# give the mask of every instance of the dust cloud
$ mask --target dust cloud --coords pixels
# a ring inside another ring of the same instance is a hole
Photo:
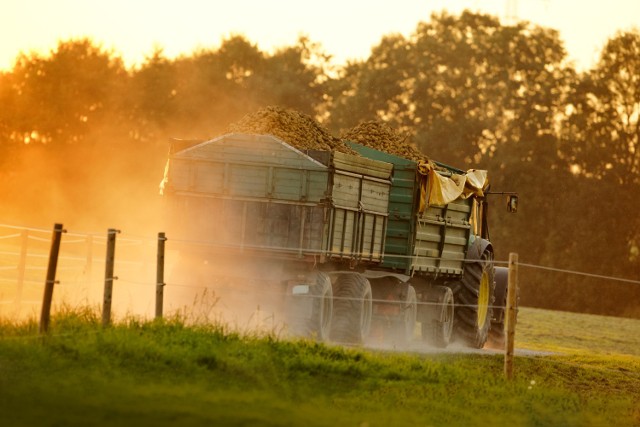
[[[124,276],[135,282],[154,281],[156,256],[154,252],[157,232],[162,231],[162,200],[158,190],[169,148],[167,141],[144,145],[124,144],[96,136],[76,145],[72,144],[53,147],[43,144],[34,144],[15,147],[3,147],[0,177],[0,282],[0,310],[14,302],[23,304],[19,311],[32,315],[41,298],[52,231],[54,223],[62,223],[67,232],[63,235],[57,277],[60,282],[54,293],[54,305],[64,303],[97,305],[101,300],[107,228],[122,230],[116,245],[116,275],[119,268],[128,270]],[[15,271],[20,262],[19,254],[24,244],[19,238],[10,237],[28,229],[26,244],[26,267],[19,272]],[[134,295],[128,298],[137,312],[143,304]],[[117,288],[113,298],[123,293]]]
[[[0,238],[20,233],[20,228],[29,229],[26,272],[22,282],[16,289],[17,275],[14,270],[0,270],[0,314],[33,316],[39,312],[53,225],[61,222],[68,233],[63,233],[57,278],[60,282],[54,290],[54,310],[62,306],[89,306],[101,311],[105,281],[106,229],[117,228],[112,308],[114,319],[133,315],[151,318],[155,313],[158,232],[167,232],[163,313],[167,316],[177,314],[192,322],[216,322],[238,330],[280,333],[284,329],[282,270],[264,260],[228,255],[224,249],[209,251],[217,236],[209,232],[185,234],[180,220],[167,214],[167,201],[159,193],[169,150],[169,140],[142,147],[99,141],[84,145],[58,147],[32,146],[13,151],[1,160],[4,169],[0,176]],[[19,264],[20,237],[0,239],[0,266],[10,267]],[[215,224],[222,220],[211,210],[204,221]]]
[[[247,249],[239,250],[238,230],[241,226],[241,217],[225,214],[220,206],[213,204],[197,219],[169,208],[167,198],[159,195],[159,185],[163,177],[169,149],[168,140],[145,146],[128,146],[96,140],[92,144],[58,147],[37,146],[23,147],[2,160],[4,169],[0,176],[0,236],[19,234],[20,227],[29,229],[27,264],[23,283],[18,292],[16,271],[0,270],[0,315],[35,316],[39,313],[53,223],[62,223],[67,232],[63,235],[54,298],[54,308],[88,306],[101,311],[105,284],[105,263],[107,228],[117,228],[112,309],[114,321],[131,315],[151,319],[156,313],[157,233],[167,232],[163,310],[165,316],[177,315],[191,323],[215,323],[240,332],[265,333],[288,336],[286,301],[288,280],[303,277],[310,271],[286,271],[284,264]],[[0,239],[1,266],[18,265],[21,242],[19,237]],[[382,344],[372,338],[370,345],[398,349],[399,343],[386,341]],[[265,224],[260,232],[262,237],[273,230]],[[250,238],[261,244],[257,234]]]
[[[97,232],[111,227],[130,230],[139,233],[147,233],[158,228],[160,218],[158,186],[161,179],[169,144],[159,144],[153,148],[126,148],[103,143],[90,146],[67,146],[55,148],[44,146],[25,147],[15,151],[4,164],[5,169],[0,176],[0,192],[3,202],[0,208],[0,219],[28,227],[51,227],[54,222],[63,223],[67,229]]]
[[[281,336],[287,333],[285,277],[277,266],[270,267],[265,263],[258,260],[259,268],[254,265],[249,257],[235,258],[223,255],[212,254],[206,257],[184,251],[180,252],[176,251],[168,254],[167,279],[165,291],[168,312],[179,313],[185,320],[195,323],[216,323],[232,330],[247,333],[267,333]]]

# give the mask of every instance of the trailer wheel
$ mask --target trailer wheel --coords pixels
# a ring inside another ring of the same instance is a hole
[[[343,343],[356,344],[360,344],[368,334],[370,329],[372,316],[372,293],[369,281],[364,277],[359,274],[349,273],[351,274],[338,274],[334,287],[333,316],[331,327],[331,340]]]
[[[290,304],[288,314],[291,330],[294,335],[308,337],[316,339],[320,341],[327,341],[329,337],[332,319],[333,303],[332,287],[330,278],[325,273],[317,272],[315,279],[315,283],[308,287],[308,293],[294,297],[290,300]]]
[[[450,342],[453,330],[454,320],[454,297],[451,289],[445,286],[433,286],[428,291],[426,297],[425,318],[422,323],[422,337],[428,343],[439,348],[446,348]]]
[[[417,300],[415,288],[410,285],[407,288],[407,294],[405,299],[402,303],[402,311],[398,320],[395,334],[400,344],[407,344],[412,340],[414,333],[417,316]]]
[[[324,273],[318,273],[316,284],[310,288],[313,299],[311,318],[309,322],[309,329],[312,335],[316,336],[318,340],[325,341],[329,339],[333,310],[333,296],[331,282],[328,276]]]
[[[488,246],[482,253],[479,259],[466,261],[462,280],[451,285],[456,306],[455,311],[454,334],[468,345],[475,348],[482,348],[487,341],[492,317],[492,306],[494,299],[495,281],[494,277],[493,254]]]

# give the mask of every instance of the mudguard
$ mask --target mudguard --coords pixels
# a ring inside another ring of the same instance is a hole
[[[493,250],[491,242],[485,239],[477,237],[473,241],[467,251],[466,260],[480,260],[482,255],[486,248],[490,248],[491,252],[493,252]]]

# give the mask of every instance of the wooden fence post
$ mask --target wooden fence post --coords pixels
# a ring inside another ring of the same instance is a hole
[[[165,250],[165,241],[167,240],[164,232],[158,233],[157,258],[156,290],[156,295],[155,318],[162,318],[163,314],[163,309],[164,287],[165,286],[164,279]]]
[[[16,292],[15,305],[16,309],[19,313],[23,293],[26,270],[27,258],[28,236],[29,231],[27,229],[23,229],[21,233],[21,242],[20,257],[18,267],[17,294]]]
[[[108,229],[106,260],[103,304],[102,321],[102,325],[105,327],[109,325],[111,321],[111,311],[112,297],[113,281],[118,279],[113,274],[114,270],[115,254],[116,233],[121,231],[114,229]]]
[[[506,323],[505,327],[506,331],[505,354],[505,358],[504,369],[506,378],[510,381],[513,377],[514,340],[515,338],[515,329],[517,317],[517,291],[518,283],[517,279],[518,267],[518,253],[510,253],[509,258],[508,285],[507,291],[506,318]]]
[[[39,329],[39,333],[43,334],[48,332],[50,320],[50,313],[54,284],[57,282],[55,281],[61,238],[61,234],[66,231],[62,229],[64,225],[56,223],[54,226],[53,234],[46,279],[45,284]]]

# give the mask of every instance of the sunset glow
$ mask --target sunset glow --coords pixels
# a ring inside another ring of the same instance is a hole
[[[3,12],[0,16],[0,70],[9,70],[19,54],[33,51],[46,53],[55,47],[58,41],[81,37],[88,37],[121,55],[129,67],[140,63],[156,48],[160,47],[169,58],[190,53],[195,49],[219,46],[221,39],[233,34],[242,34],[264,51],[294,44],[299,35],[307,35],[312,41],[321,43],[326,53],[332,55],[337,65],[349,59],[361,59],[367,57],[371,47],[379,42],[383,35],[394,33],[409,35],[420,21],[427,21],[432,13],[446,9],[454,14],[466,9],[497,15],[506,23],[514,18],[558,29],[572,60],[581,68],[590,67],[605,42],[618,31],[640,25],[640,3],[635,0],[585,0],[576,9],[576,3],[565,0],[445,0],[350,1],[326,0],[322,2],[285,0],[274,2],[239,0],[232,2],[208,2],[200,0],[187,0],[177,3],[159,3],[148,0],[100,2],[73,0],[48,1],[44,0],[8,0],[3,3]]]

